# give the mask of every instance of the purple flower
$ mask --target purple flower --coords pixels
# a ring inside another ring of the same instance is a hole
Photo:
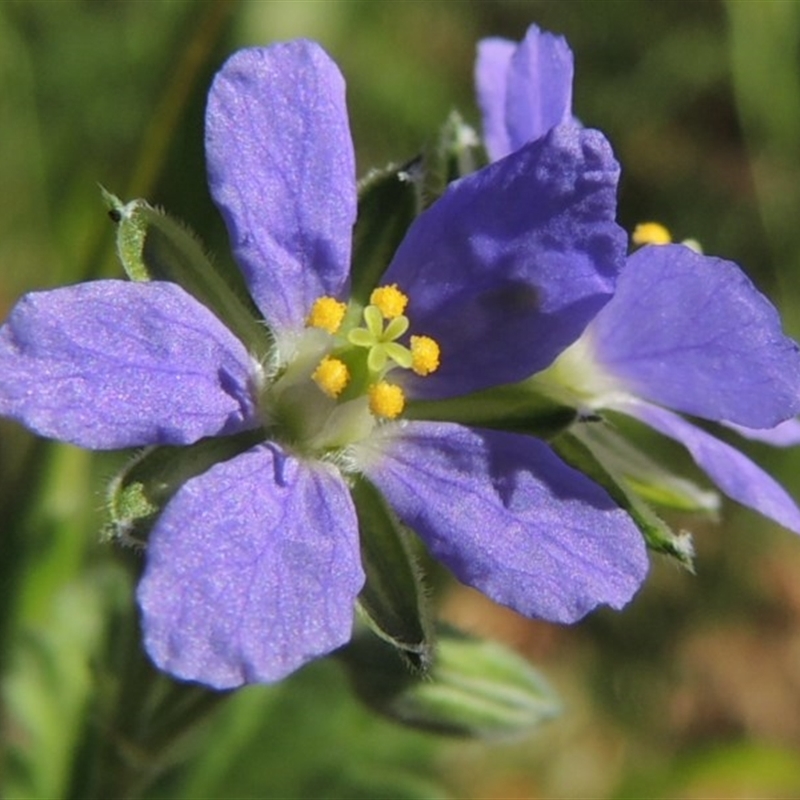
[[[250,353],[211,312],[173,283],[103,281],[28,295],[0,330],[0,412],[23,422],[36,432],[92,448],[191,443],[203,437],[264,429],[263,442],[187,481],[168,502],[151,532],[138,594],[147,649],[157,665],[177,676],[221,688],[277,679],[348,641],[362,583],[356,513],[347,487],[350,475],[363,474],[381,490],[399,516],[461,580],[525,614],[568,623],[601,603],[623,606],[642,582],[648,565],[639,531],[599,487],[561,461],[537,438],[446,423],[402,420],[405,397],[444,398],[521,378],[546,367],[575,340],[612,294],[625,238],[613,221],[618,167],[603,136],[568,124],[450,188],[410,229],[366,308],[348,299],[348,273],[357,195],[342,76],[327,55],[313,42],[295,42],[235,53],[214,79],[207,106],[206,147],[210,190],[226,221],[234,254],[275,341],[270,352]]]
[[[534,380],[538,387],[586,411],[605,409],[623,412],[684,445],[697,463],[725,494],[800,533],[800,512],[792,499],[773,479],[734,448],[680,417],[675,410],[732,427],[749,437],[785,446],[800,440],[800,425],[790,418],[800,412],[800,357],[797,344],[783,335],[777,311],[734,263],[701,255],[682,245],[645,246],[629,257],[611,301],[603,307],[580,338],[556,360],[554,365]],[[496,39],[484,40],[479,47],[476,70],[478,97],[482,108],[487,149],[493,157],[538,139],[571,112],[572,56],[564,40],[531,26],[521,44]]]
[[[782,333],[778,312],[734,263],[701,255],[682,245],[658,245],[641,248],[629,257],[612,300],[601,310],[577,342],[567,349],[535,382],[563,399],[570,395],[574,403],[584,410],[609,409],[629,415],[685,446],[695,461],[726,495],[800,534],[800,512],[791,497],[767,474],[735,448],[682,418],[675,411],[736,427],[750,437],[784,444],[796,439],[797,425],[791,418],[800,411],[800,354],[797,344]]]

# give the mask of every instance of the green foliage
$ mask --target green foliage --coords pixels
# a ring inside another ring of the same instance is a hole
[[[625,784],[617,796],[621,800],[634,800],[645,796],[654,800],[666,800],[677,797],[725,797],[738,798],[753,797],[778,799],[792,796],[800,785],[800,760],[795,751],[753,742],[746,742],[719,746],[703,752],[694,753],[678,759],[670,765],[668,769],[634,777]]]
[[[694,549],[688,534],[675,534],[664,520],[660,518],[640,494],[637,486],[628,481],[626,477],[604,458],[605,450],[591,446],[584,432],[577,428],[563,434],[553,442],[554,449],[567,463],[583,472],[603,487],[620,507],[627,511],[640,530],[649,548],[657,552],[673,557],[692,573]],[[657,483],[643,483],[648,489],[647,494],[665,495]]]
[[[61,587],[49,600],[50,604],[46,611],[47,624],[32,625],[17,641],[12,661],[3,683],[3,697],[7,713],[15,724],[15,735],[9,746],[4,794],[5,798],[60,797],[70,781],[78,734],[84,725],[97,689],[93,665],[102,645],[107,615],[114,600],[128,602],[127,593],[120,591],[125,576],[107,571],[85,572],[81,583],[72,582]]]
[[[386,722],[352,701],[341,669],[333,662],[316,662],[276,687],[249,687],[238,692],[216,713],[210,730],[195,745],[203,757],[192,759],[187,767],[164,776],[146,797],[283,798],[395,798],[411,800],[449,797],[436,778],[429,737]]]

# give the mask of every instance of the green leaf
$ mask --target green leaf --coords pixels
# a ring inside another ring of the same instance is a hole
[[[409,548],[406,533],[379,492],[366,479],[358,478],[351,490],[358,515],[362,562],[366,575],[366,583],[359,598],[359,607],[369,625],[376,634],[397,648],[413,668],[425,673],[430,664],[434,647],[434,638],[420,571]]]
[[[351,275],[351,297],[364,307],[369,301],[369,295],[378,284],[408,228],[420,209],[420,177],[422,170],[421,160],[417,159],[401,167],[391,165],[382,170],[372,170],[360,183],[357,221],[355,225]]]
[[[463,424],[527,433],[544,438],[551,438],[569,427],[577,417],[575,409],[558,403],[543,395],[537,393],[524,383],[495,387],[450,399],[426,401],[410,400],[403,415],[410,419],[457,422]]]
[[[107,491],[107,508],[110,520],[105,533],[110,538],[117,538],[126,543],[138,545],[144,544],[151,529],[161,510],[182,485],[191,478],[204,472],[216,463],[227,460],[245,451],[265,437],[261,429],[226,437],[209,437],[189,446],[156,446],[141,451],[111,482]]]
[[[676,533],[657,515],[616,470],[611,462],[604,459],[605,451],[595,447],[584,434],[588,427],[605,424],[600,421],[581,423],[552,441],[551,445],[564,461],[585,474],[604,488],[618,505],[628,513],[641,532],[650,549],[675,558],[684,567],[693,573],[693,548],[690,535],[685,532]]]
[[[500,739],[526,734],[560,713],[560,703],[554,692],[536,669],[518,654],[496,643],[470,637],[449,627],[443,627],[439,632],[436,656],[428,676],[421,678],[411,673],[390,645],[365,631],[356,635],[350,645],[338,654],[347,666],[357,694],[373,709],[408,726],[443,734],[484,739]]]
[[[122,264],[130,279],[134,281],[162,280],[177,283],[215,313],[245,345],[252,352],[259,356],[266,355],[271,350],[272,341],[270,332],[246,290],[240,273],[233,269],[224,271],[208,258],[195,235],[189,230],[140,198],[124,204],[115,196],[101,188],[111,218],[117,225],[117,251]]]

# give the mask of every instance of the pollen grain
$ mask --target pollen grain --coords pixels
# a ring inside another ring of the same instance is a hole
[[[392,319],[403,314],[408,302],[408,298],[403,292],[399,290],[396,284],[391,284],[386,286],[376,288],[370,295],[370,304],[378,308],[385,319]]]
[[[322,296],[315,301],[307,318],[306,322],[307,326],[323,329],[331,334],[335,334],[338,330],[343,320],[347,308],[346,304],[328,296]]]
[[[334,399],[340,395],[349,382],[350,376],[347,366],[340,359],[325,356],[319,364],[311,377],[317,385],[325,394]]]
[[[426,376],[437,370],[440,364],[440,349],[438,343],[430,337],[422,335],[414,335],[410,337],[410,347],[412,358],[411,368],[417,375]]]
[[[390,419],[394,419],[402,413],[405,405],[405,397],[403,391],[398,385],[381,381],[368,388],[369,400],[369,409],[374,416]]]
[[[672,238],[668,229],[662,224],[655,222],[639,223],[635,228],[632,234],[632,239],[633,243],[640,246],[649,244],[656,245],[663,245],[672,243]]]

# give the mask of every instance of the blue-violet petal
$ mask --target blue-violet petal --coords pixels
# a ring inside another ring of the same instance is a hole
[[[535,438],[495,431],[475,430],[452,424],[414,422],[397,429],[388,428],[364,463],[368,477],[379,487],[402,520],[419,534],[437,558],[449,566],[460,580],[525,615],[563,623],[576,621],[601,603],[620,608],[630,600],[646,576],[648,565],[643,538],[628,516],[615,505],[603,489],[561,461],[546,444]]]
[[[509,69],[506,99],[506,117],[510,147],[513,151],[526,143],[542,136],[553,127],[572,118],[572,89],[574,69],[572,51],[563,37],[542,31],[535,26],[531,26],[512,57]]]
[[[762,429],[754,429],[723,421],[722,424],[749,440],[756,441],[776,447],[793,447],[800,444],[800,420],[796,418],[791,418],[772,428]]]
[[[219,689],[232,688],[245,683],[277,681],[305,663],[346,643],[351,637],[355,600],[364,580],[360,562],[357,519],[346,485],[322,466],[309,465],[286,454],[273,445],[261,445],[187,482],[167,505],[150,537],[147,553],[147,567],[138,589],[146,647],[156,665],[179,678],[198,681]]]
[[[785,490],[770,476],[739,451],[686,421],[679,416],[665,409],[643,402],[618,403],[615,408],[638,419],[659,432],[681,443],[689,452],[696,463],[727,496],[777,522],[788,529],[800,534],[800,510]]]
[[[646,246],[630,256],[618,283],[616,294],[591,325],[590,334],[598,361],[636,395],[670,408],[713,420],[723,420],[754,428],[770,428],[800,412],[800,352],[796,343],[783,334],[778,312],[733,262],[701,255],[682,245]]]
[[[209,95],[206,117],[206,152],[210,192],[226,220],[233,250],[254,298],[269,324],[278,329],[301,327],[314,300],[321,295],[341,296],[345,290],[350,263],[352,228],[356,213],[355,161],[345,102],[345,83],[336,65],[317,44],[302,39],[270,47],[241,50],[231,57],[216,76]]]
[[[216,316],[178,286],[163,282],[137,283],[115,280],[103,280],[25,295],[0,330],[0,414],[18,420],[40,435],[56,438],[90,449],[113,449],[154,444],[189,444],[205,436],[230,433],[257,426],[254,366],[244,347]]]
[[[478,44],[475,68],[475,80],[478,103],[482,112],[483,128],[483,138],[488,155],[492,161],[500,159],[512,151],[506,121],[506,102],[508,75],[511,59],[518,45],[513,41],[497,37],[482,39]]]
[[[415,220],[385,274],[386,283],[396,283],[410,298],[407,312],[415,331],[434,337],[441,345],[441,367],[436,373],[413,383],[414,396],[432,398],[448,397],[524,378],[544,368],[579,335],[613,293],[617,274],[624,262],[626,235],[614,221],[619,167],[605,138],[598,132],[568,124],[557,127],[545,137],[451,185],[442,197]]]

